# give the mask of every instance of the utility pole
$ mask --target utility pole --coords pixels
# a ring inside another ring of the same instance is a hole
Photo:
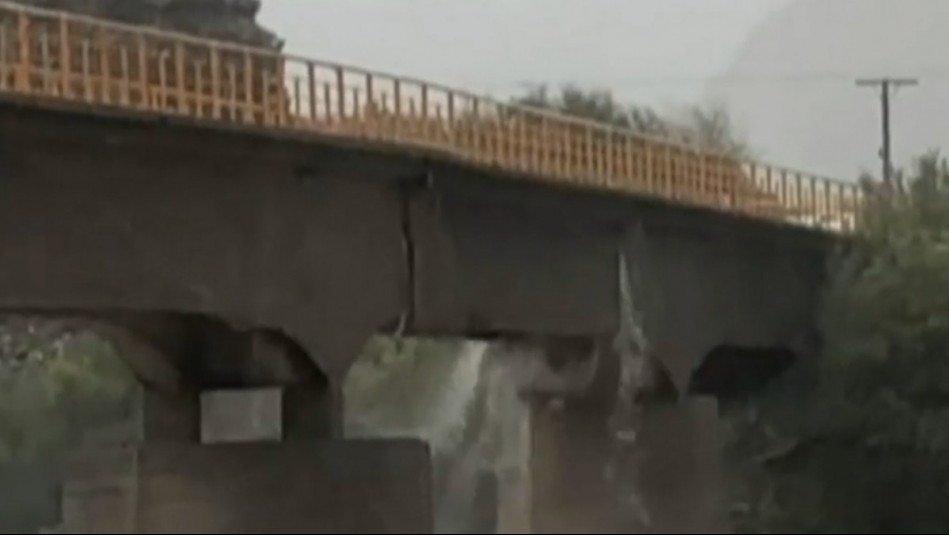
[[[918,86],[918,79],[902,78],[878,78],[876,79],[860,79],[856,82],[859,87],[879,87],[881,92],[882,126],[883,143],[880,153],[883,163],[883,172],[882,176],[885,187],[892,191],[892,168],[890,121],[890,90],[905,86]]]

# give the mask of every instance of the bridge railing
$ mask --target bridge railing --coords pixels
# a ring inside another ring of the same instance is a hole
[[[270,51],[0,1],[0,92],[185,116],[200,120],[243,123],[267,128],[311,132],[438,150],[473,163],[508,171],[523,179],[644,196],[832,231],[847,232],[854,229],[861,198],[858,186],[764,164],[591,121],[537,109],[506,104],[493,99],[423,81]]]

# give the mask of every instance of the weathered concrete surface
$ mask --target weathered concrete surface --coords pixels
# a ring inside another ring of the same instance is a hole
[[[645,508],[649,516],[643,532],[656,533],[728,533],[727,504],[727,488],[721,458],[724,439],[715,398],[693,398],[676,405],[650,407],[646,414],[639,446],[642,455],[639,482]]]
[[[64,530],[73,533],[432,533],[432,515],[428,448],[418,441],[343,441],[210,445],[185,444],[133,446],[85,453],[74,458],[64,493]]]
[[[621,393],[617,377],[620,373],[618,355],[600,350],[592,383],[584,390],[569,390],[559,394],[534,390],[530,403],[530,478],[528,518],[533,533],[728,533],[726,489],[721,456],[722,442],[717,401],[713,398],[686,397],[678,400],[654,399],[639,407],[638,415],[623,414],[627,401]]]
[[[601,335],[616,331],[618,254],[625,253],[640,273],[639,292],[653,349],[669,364],[680,388],[703,355],[717,345],[802,344],[811,331],[814,301],[830,239],[810,233],[705,211],[539,185],[528,177],[504,176],[427,153],[318,138],[281,137],[235,128],[204,128],[185,121],[88,113],[75,109],[25,107],[4,101],[0,113],[0,309],[170,311],[220,318],[234,326],[272,330],[293,339],[329,376],[342,376],[369,332],[400,326],[418,333],[515,336],[560,334]]]
[[[140,439],[146,442],[200,442],[202,434],[202,416],[200,395],[196,392],[190,391],[179,391],[161,390],[145,387],[142,391],[142,398]]]
[[[216,133],[190,128],[173,128],[157,123],[129,123],[2,106],[0,113],[0,222],[0,308],[83,311],[170,311],[207,315],[240,326],[257,326],[285,333],[298,342],[328,375],[342,374],[370,332],[396,319],[405,306],[405,268],[397,190],[368,178],[399,176],[399,168],[378,159],[252,136]]]
[[[588,410],[568,404],[535,401],[532,408],[531,423],[531,492],[530,524],[532,533],[625,533],[630,525],[629,518],[623,515],[619,496],[606,477],[614,439],[607,424],[606,410]]]
[[[406,332],[539,340],[551,337],[602,338],[617,332],[621,256],[634,268],[633,300],[642,314],[649,350],[667,366],[679,392],[687,392],[690,374],[715,346],[787,348],[804,355],[814,348],[814,311],[831,238],[795,229],[641,199],[623,198],[544,185],[534,177],[505,175],[428,152],[314,137],[301,138],[238,128],[201,126],[182,120],[0,102],[0,106],[0,309],[103,314],[171,314],[207,320],[198,331],[221,343],[200,344],[201,352],[177,352],[185,372],[204,369],[198,388],[231,373],[240,381],[245,359],[225,360],[238,348],[212,333],[219,328],[277,334],[248,361],[256,367],[255,355],[287,356],[299,351],[318,365],[321,374],[312,376],[325,390],[302,390],[297,407],[329,406],[330,428],[339,418],[341,380],[369,333],[402,327]],[[594,478],[607,449],[606,407],[601,405],[536,425],[555,447],[543,447],[535,476],[554,480],[545,496],[532,489],[532,501],[551,515],[534,523],[551,529],[612,530],[616,519],[591,499],[607,495],[605,487],[579,493]],[[667,434],[687,441],[701,424],[693,422]],[[299,426],[304,437],[323,425],[317,418]],[[202,351],[226,357],[201,367]]]

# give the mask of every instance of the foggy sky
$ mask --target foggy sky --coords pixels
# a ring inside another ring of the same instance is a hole
[[[870,90],[854,88],[854,76],[949,70],[949,58],[940,64],[939,54],[949,46],[939,23],[949,20],[949,0],[265,0],[260,19],[287,40],[287,50],[309,56],[417,77],[499,96],[520,92],[530,83],[568,84],[610,89],[626,102],[664,107],[721,100],[732,110],[741,132],[761,157],[787,166],[843,178],[853,178],[860,169],[877,170],[879,135],[879,100]],[[949,75],[923,81],[930,85],[902,92],[894,103],[894,150],[899,162],[949,138],[949,120],[941,128],[942,92],[949,94]]]

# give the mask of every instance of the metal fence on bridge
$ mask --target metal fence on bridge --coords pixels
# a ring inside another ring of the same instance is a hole
[[[0,2],[0,92],[189,117],[205,121],[234,122],[266,128],[318,133],[443,151],[462,160],[512,173],[511,177],[655,198],[837,232],[853,231],[862,195],[855,184],[815,176],[644,135],[629,130],[538,109],[512,105],[424,81],[144,27],[131,26],[78,15]]]

